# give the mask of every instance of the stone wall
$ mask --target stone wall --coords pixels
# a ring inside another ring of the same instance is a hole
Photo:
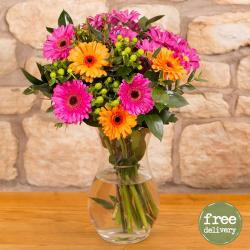
[[[130,0],[126,1],[122,0],[35,0],[31,1],[1,0],[0,5],[0,190],[77,190],[87,188],[93,177],[102,154],[97,139],[96,133],[92,128],[84,126],[58,130],[54,128],[53,118],[44,112],[49,103],[45,98],[32,96],[23,96],[22,91],[28,84],[18,67],[24,67],[31,73],[38,75],[35,62],[43,62],[41,55],[41,46],[46,36],[45,26],[55,26],[57,18],[62,9],[66,9],[77,23],[87,16],[114,8],[123,9],[135,9],[148,16],[163,14],[167,15],[159,22],[163,27],[187,37],[191,46],[196,47],[201,55],[204,76],[209,82],[196,84],[198,90],[194,93],[186,95],[190,105],[178,110],[179,121],[173,126],[167,126],[162,144],[153,137],[150,144],[150,159],[154,174],[163,191],[186,192],[194,192],[198,191],[209,192],[225,189],[229,192],[244,191],[248,192],[250,184],[250,49],[246,46],[250,45],[250,0]]]

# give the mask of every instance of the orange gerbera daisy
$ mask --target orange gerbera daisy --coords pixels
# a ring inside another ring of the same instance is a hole
[[[131,128],[136,126],[136,116],[134,115],[129,114],[128,111],[124,110],[121,105],[118,106],[111,109],[102,108],[99,114],[100,114],[99,121],[102,126],[105,135],[111,140],[123,138],[127,137],[128,135],[132,133],[132,129]]]
[[[174,81],[183,79],[187,73],[183,66],[180,64],[180,60],[179,58],[175,58],[173,54],[174,52],[166,48],[162,48],[158,55],[152,61],[152,68],[156,71],[162,71],[164,80],[170,80]]]
[[[105,76],[107,75],[106,71],[103,70],[103,66],[108,66],[109,64],[108,60],[109,56],[108,48],[104,45],[95,41],[93,42],[85,43],[79,43],[75,48],[71,49],[68,58],[68,60],[72,62],[69,66],[69,67],[74,73],[79,74],[81,75],[84,80],[88,82],[92,82],[94,78],[98,77]]]

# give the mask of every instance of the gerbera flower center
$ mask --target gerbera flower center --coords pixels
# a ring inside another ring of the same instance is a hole
[[[86,56],[85,55],[84,62],[88,67],[89,67],[93,65],[96,61],[96,58],[94,56],[90,55]]]
[[[121,114],[115,114],[112,118],[113,124],[117,126],[121,124],[123,122],[123,118]]]
[[[138,100],[140,97],[140,92],[137,90],[132,90],[130,94],[131,98],[135,100]]]
[[[168,67],[172,68],[173,66],[172,62],[168,61],[166,63],[167,67]]]
[[[62,47],[66,46],[67,43],[66,40],[62,40],[61,42],[60,40],[59,46]]]
[[[78,100],[76,96],[71,96],[69,100],[69,104],[72,106],[75,106],[78,102]]]

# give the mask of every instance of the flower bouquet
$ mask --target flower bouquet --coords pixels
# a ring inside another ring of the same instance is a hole
[[[49,34],[43,46],[43,55],[50,62],[45,65],[37,64],[41,75],[41,79],[36,78],[23,69],[23,73],[32,84],[25,90],[24,94],[36,94],[40,92],[51,100],[51,106],[47,112],[53,112],[59,122],[54,125],[58,127],[85,123],[98,129],[103,148],[108,152],[108,160],[103,159],[102,167],[98,172],[92,186],[89,203],[90,215],[98,233],[105,239],[112,242],[124,243],[140,241],[147,237],[158,213],[157,195],[152,180],[152,176],[147,164],[146,149],[150,132],[160,140],[163,136],[163,125],[176,122],[177,118],[170,108],[180,108],[188,103],[182,95],[186,91],[194,91],[193,80],[202,81],[201,74],[196,74],[199,64],[199,58],[195,49],[189,47],[186,40],[153,24],[164,16],[157,16],[150,19],[134,11],[120,11],[114,10],[108,13],[99,14],[93,17],[88,17],[84,23],[77,25],[73,25],[72,19],[66,11],[62,12],[58,20],[58,27],[54,28],[46,27]]]

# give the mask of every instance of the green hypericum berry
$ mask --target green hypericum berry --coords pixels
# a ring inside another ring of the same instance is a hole
[[[138,70],[142,70],[143,66],[142,68],[142,65],[138,65],[137,69],[138,67]]]
[[[98,115],[100,112],[100,108],[96,108],[94,111],[94,113]]]
[[[96,90],[100,90],[102,87],[102,83],[99,82],[95,84],[95,88]]]
[[[111,83],[113,79],[111,78],[113,77],[109,77],[105,80],[109,83]]]
[[[72,69],[68,68],[67,71],[68,74],[71,74],[72,73]]]
[[[53,79],[56,78],[56,71],[55,73],[54,71],[50,73],[50,77]]]
[[[108,91],[107,92],[107,88],[106,90],[105,88],[100,91],[100,92],[102,95],[106,95]]]
[[[113,83],[113,87],[116,88],[119,86],[120,82],[118,81],[114,81]]]
[[[137,56],[133,54],[133,55],[130,56],[130,61],[135,62],[137,60]]]
[[[60,75],[63,76],[65,74],[65,70],[62,68],[61,68],[56,72]]]
[[[104,102],[104,98],[102,96],[98,96],[95,101],[96,104],[102,104]]]
[[[128,54],[131,53],[131,48],[130,47],[126,47],[124,51]]]
[[[54,62],[53,65],[55,67],[59,66],[58,65],[58,62]]]
[[[121,56],[126,56],[128,54],[124,51],[123,50],[121,54],[123,55]]]
[[[138,41],[138,40],[135,36],[132,40],[132,42],[137,43]]]
[[[120,48],[122,46],[121,42],[116,42],[115,44],[116,48]]]
[[[129,43],[130,41],[129,37],[125,37],[124,39],[125,43]]]
[[[118,41],[121,41],[123,39],[122,35],[118,35],[117,38]]]
[[[114,107],[118,106],[119,104],[119,100],[115,100],[111,102],[111,106]]]
[[[143,55],[144,54],[144,50],[142,49],[140,49],[136,52],[140,55]]]

